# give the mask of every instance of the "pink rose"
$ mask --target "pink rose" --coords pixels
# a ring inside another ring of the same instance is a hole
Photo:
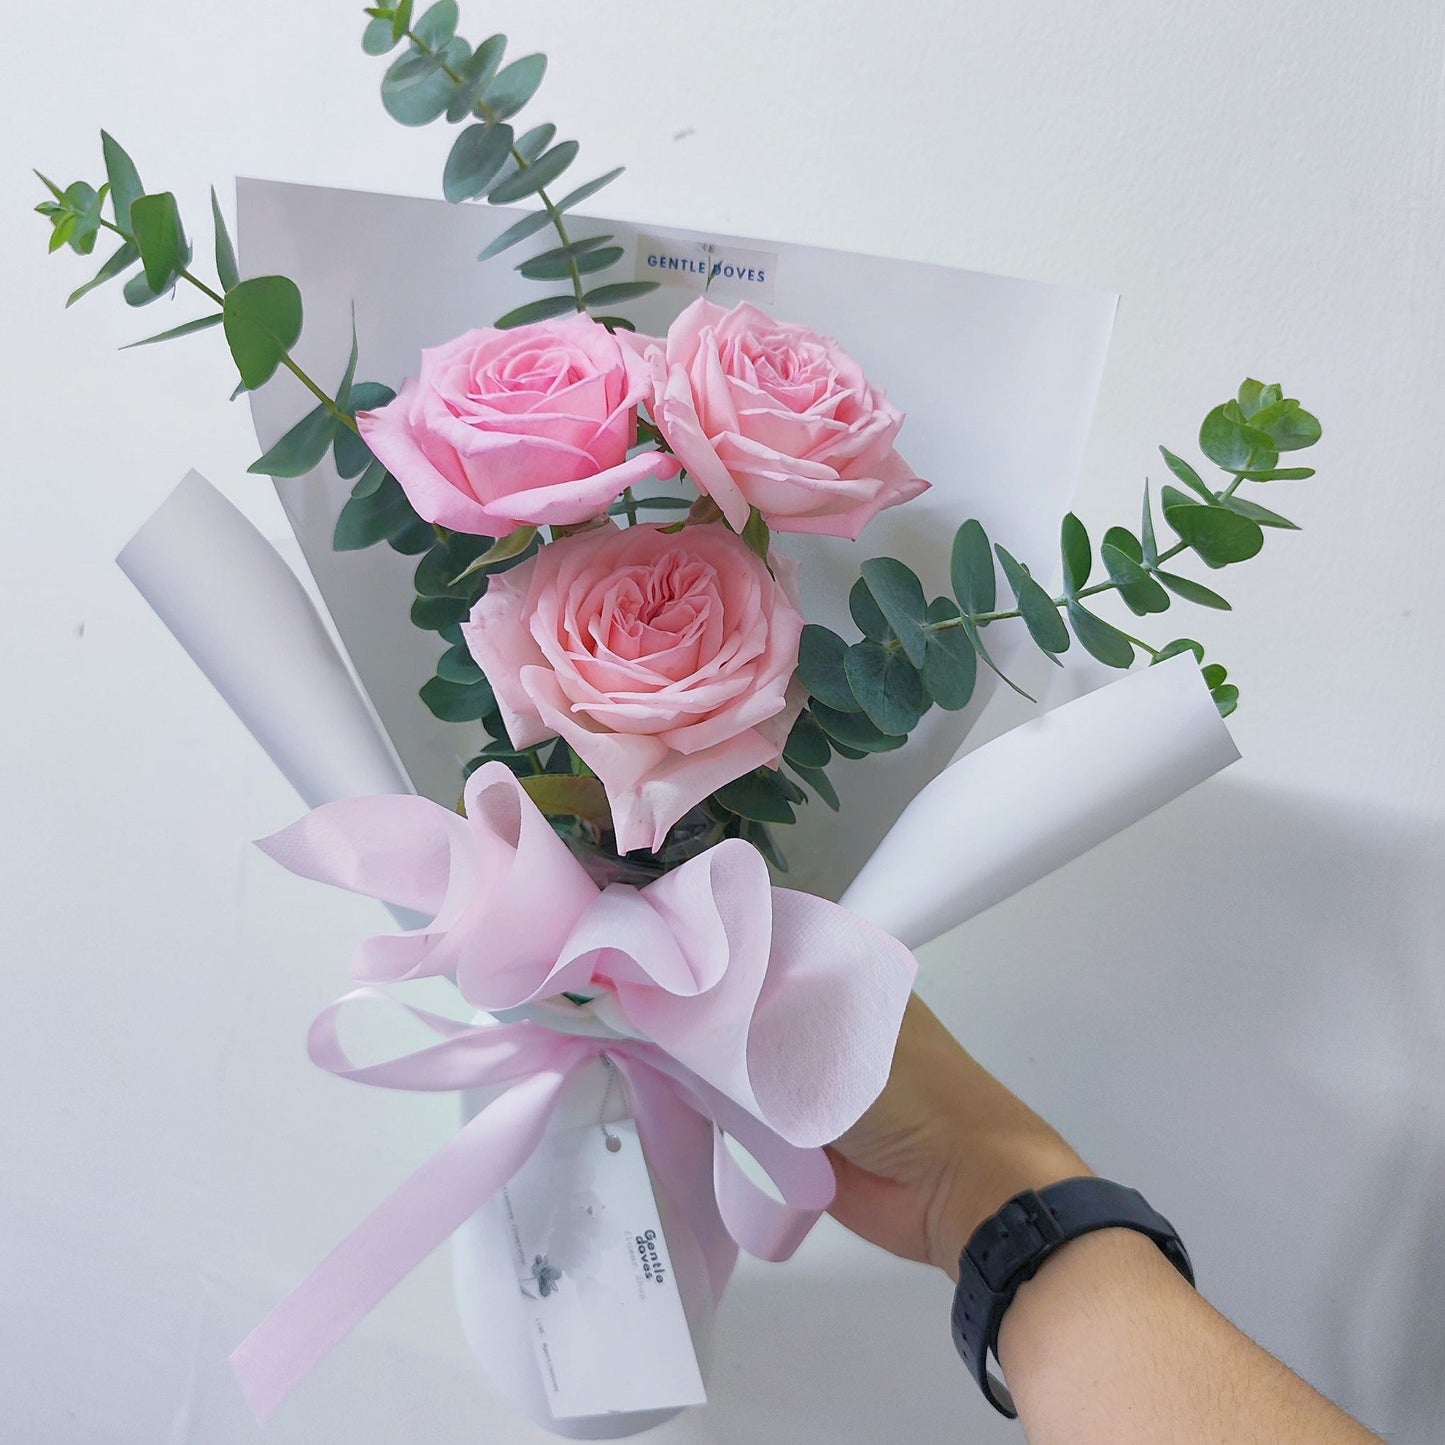
[[[651,417],[698,487],[716,502],[733,528],[740,531],[754,505],[773,529],[856,538],[880,510],[916,497],[927,488],[892,447],[904,415],[868,382],[858,364],[834,342],[802,326],[779,322],[747,302],[728,310],[699,298],[676,319],[663,342],[636,337],[629,343],[646,355],[652,370]]]
[[[619,852],[659,848],[673,823],[716,789],[762,765],[775,766],[805,696],[791,684],[803,621],[790,596],[796,565],[776,557],[779,579],[728,527],[698,524],[671,536],[655,525],[605,528],[554,541],[526,563],[494,577],[463,628],[470,650],[492,683],[511,741],[520,748],[560,735],[597,775],[609,796]]]
[[[636,410],[647,389],[646,370],[633,347],[625,348],[602,326],[581,313],[508,330],[475,329],[440,347],[423,351],[420,378],[407,380],[394,400],[375,411],[358,413],[359,430],[373,453],[398,480],[417,513],[428,522],[471,534],[502,536],[522,525],[577,524],[599,515],[629,486],[651,476],[671,474],[676,464],[655,450],[627,457],[637,438]]]

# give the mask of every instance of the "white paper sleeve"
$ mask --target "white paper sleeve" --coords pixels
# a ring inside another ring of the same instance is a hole
[[[1019,891],[1129,826],[1236,760],[1239,755],[1191,655],[1185,654],[1158,665],[1141,669],[1016,728],[951,763],[912,800],[843,895],[845,906],[916,948]]]
[[[350,796],[414,791],[299,579],[255,527],[197,472],[191,471],[120,552],[118,564],[309,807]]]

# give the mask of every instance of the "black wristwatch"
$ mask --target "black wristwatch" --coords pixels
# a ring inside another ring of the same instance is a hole
[[[960,1257],[958,1282],[952,1310],[952,1331],[957,1350],[992,1405],[1011,1419],[1017,1414],[1007,1388],[989,1371],[989,1355],[996,1350],[1002,1318],[1019,1287],[1033,1277],[1051,1254],[1076,1237],[1101,1229],[1123,1227],[1149,1236],[1192,1286],[1195,1278],[1186,1249],[1174,1229],[1136,1190],[1096,1177],[1080,1177],[1016,1195],[976,1229]]]

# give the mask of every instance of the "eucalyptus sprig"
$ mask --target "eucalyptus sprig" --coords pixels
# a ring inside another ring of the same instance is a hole
[[[535,196],[543,207],[506,228],[478,256],[483,260],[497,255],[551,225],[559,245],[515,266],[525,278],[545,282],[567,280],[571,291],[523,304],[496,320],[497,327],[509,328],[577,311],[599,311],[656,290],[657,282],[628,281],[589,286],[584,278],[605,271],[622,259],[624,252],[610,233],[573,239],[565,215],[623,174],[618,166],[554,201],[547,189],[569,169],[581,148],[576,140],[556,141],[556,126],[546,122],[519,134],[511,122],[534,96],[545,74],[546,56],[531,53],[503,65],[507,39],[493,34],[474,48],[455,32],[460,17],[455,0],[439,0],[413,21],[413,0],[401,0],[397,5],[368,7],[362,46],[369,55],[387,55],[405,40],[407,49],[391,63],[381,82],[381,99],[388,113],[405,126],[423,126],[443,116],[451,123],[471,122],[459,132],[443,169],[443,195],[452,203],[481,199],[492,205],[511,205]],[[610,328],[634,329],[627,317],[600,313],[596,319]]]
[[[953,539],[950,573],[953,596],[928,599],[918,575],[896,558],[866,560],[849,597],[849,611],[861,637],[852,642],[818,623],[803,628],[798,677],[811,695],[786,744],[783,759],[798,779],[835,810],[839,801],[825,770],[835,756],[852,759],[899,748],[931,707],[959,710],[971,702],[982,666],[1022,693],[998,668],[983,637],[989,625],[1020,618],[1034,644],[1056,664],[1074,642],[1108,667],[1129,668],[1142,653],[1151,665],[1186,651],[1194,654],[1220,713],[1227,716],[1237,707],[1239,693],[1222,664],[1206,663],[1203,646],[1182,636],[1157,647],[1099,616],[1084,600],[1113,591],[1138,618],[1165,612],[1176,598],[1212,609],[1229,610],[1231,604],[1214,589],[1165,567],[1186,550],[1213,571],[1248,560],[1262,551],[1266,529],[1299,530],[1287,517],[1237,494],[1242,484],[1302,480],[1314,475],[1311,467],[1279,465],[1281,453],[1309,448],[1321,438],[1320,423],[1279,387],[1249,379],[1234,399],[1211,409],[1200,428],[1199,448],[1230,480],[1212,490],[1192,464],[1161,446],[1164,464],[1187,491],[1166,484],[1159,494],[1163,519],[1178,539],[1161,550],[1157,539],[1154,502],[1146,482],[1139,533],[1118,525],[1104,532],[1098,555],[1105,577],[1093,583],[1093,549],[1083,521],[1069,512],[1060,526],[1063,590],[1055,597],[975,519],[964,522]],[[779,772],[762,768],[718,795],[719,800],[762,822],[791,821],[796,787]],[[1015,605],[999,608],[997,569],[1001,570]]]

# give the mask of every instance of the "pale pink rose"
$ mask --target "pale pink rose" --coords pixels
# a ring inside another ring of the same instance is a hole
[[[647,372],[634,347],[624,348],[604,327],[582,313],[508,330],[475,329],[439,347],[423,351],[419,378],[407,380],[394,400],[375,411],[358,413],[358,427],[373,453],[397,479],[417,513],[427,521],[465,533],[502,537],[522,525],[577,524],[602,514],[625,488],[648,477],[673,474],[676,463],[655,450],[627,457],[637,439],[636,408],[648,391]]]
[[[627,342],[647,357],[652,375],[650,415],[698,488],[716,502],[733,528],[740,531],[754,505],[774,530],[856,538],[879,511],[918,496],[929,484],[915,476],[893,446],[904,418],[837,343],[802,326],[779,322],[748,302],[729,310],[699,298],[676,319],[663,342],[638,337]]]
[[[667,534],[658,526],[606,527],[553,542],[524,564],[494,577],[463,627],[469,649],[492,683],[512,744],[523,748],[560,735],[600,778],[610,801],[618,852],[660,848],[668,831],[687,811],[720,787],[762,765],[775,766],[805,696],[792,682],[803,621],[792,599],[797,564],[780,557],[772,559],[778,577],[722,523]]]

